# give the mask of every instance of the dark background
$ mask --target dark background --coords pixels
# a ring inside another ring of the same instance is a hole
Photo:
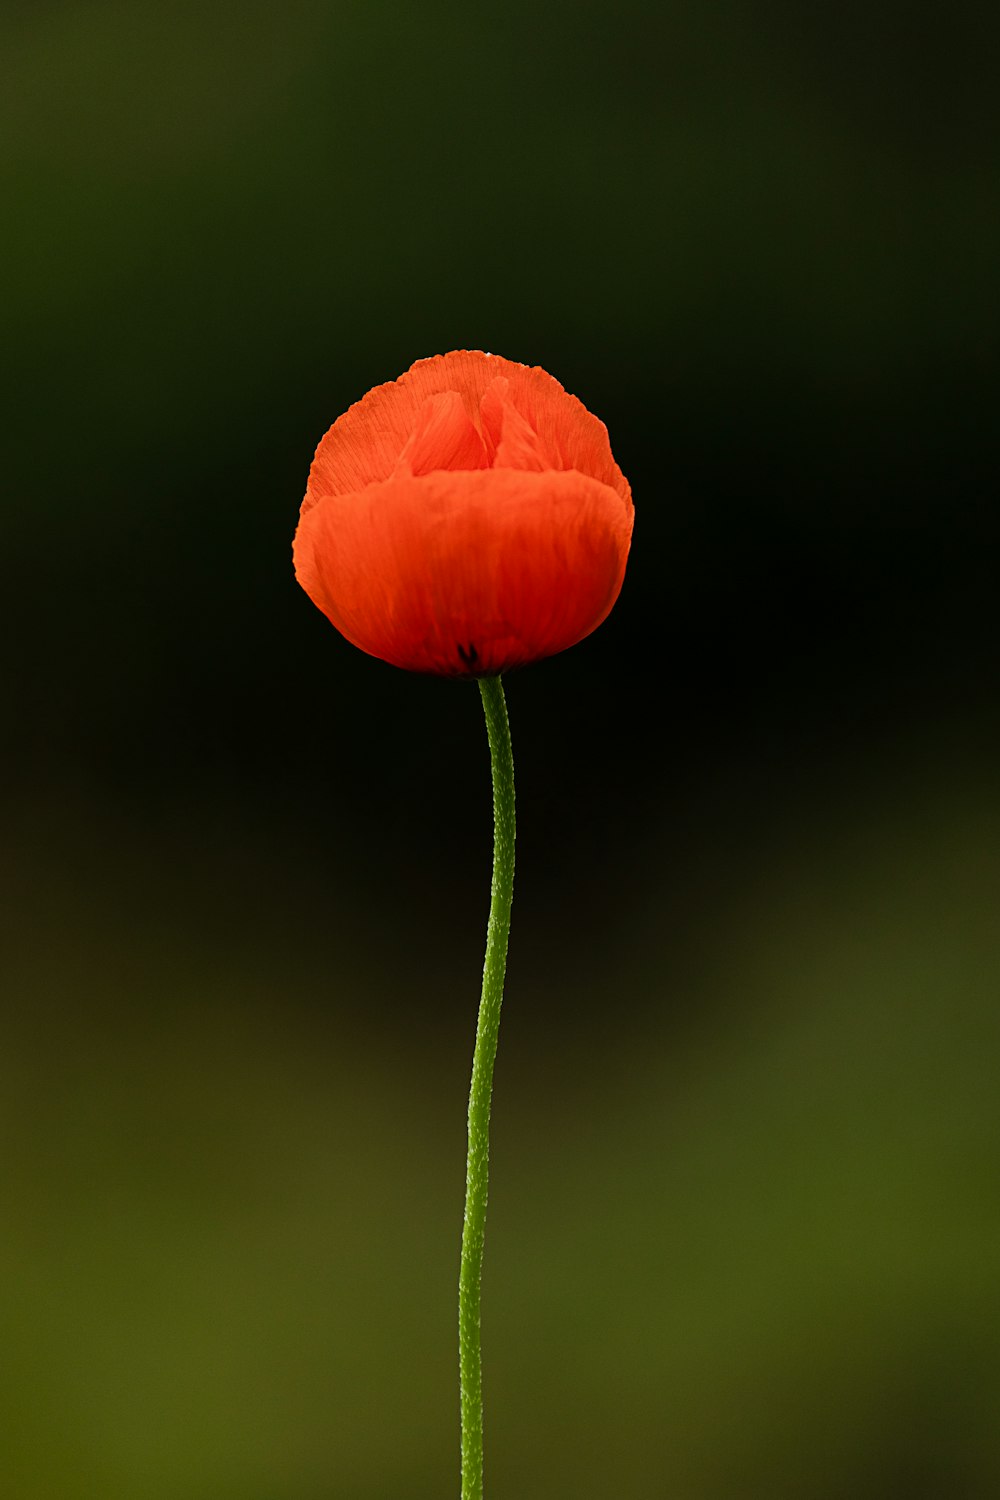
[[[216,3],[148,7],[95,3],[7,5],[2,23],[6,394],[0,617],[4,656],[0,1300],[3,1467],[17,1500],[423,1500],[458,1493],[455,1304],[465,1101],[489,885],[489,766],[476,688],[399,673],[349,648],[293,584],[289,547],[314,445],[345,406],[422,355],[475,346],[544,366],[603,419],[637,502],[633,553],[619,606],[594,638],[508,680],[520,810],[518,887],[496,1096],[484,1325],[489,1494],[637,1500],[984,1500],[1000,1492],[1000,1176],[996,412],[1000,203],[996,177],[999,11],[987,5],[593,4]]]

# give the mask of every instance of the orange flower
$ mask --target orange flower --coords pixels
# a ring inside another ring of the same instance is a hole
[[[408,670],[464,677],[490,676],[564,650],[592,632],[610,612],[622,585],[634,518],[630,488],[612,456],[605,426],[546,372],[480,352],[460,351],[418,361],[400,379],[374,388],[335,422],[318,445],[293,546],[296,576],[308,595],[347,639],[369,654]]]

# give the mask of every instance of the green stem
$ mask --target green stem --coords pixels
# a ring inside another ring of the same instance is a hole
[[[494,854],[491,898],[482,991],[473,1061],[468,1117],[467,1188],[462,1240],[459,1297],[462,1463],[462,1500],[483,1500],[483,1426],[480,1330],[481,1279],[488,1191],[489,1126],[493,1076],[504,982],[513,888],[515,828],[513,763],[506,705],[500,676],[480,679],[492,764],[494,820]]]

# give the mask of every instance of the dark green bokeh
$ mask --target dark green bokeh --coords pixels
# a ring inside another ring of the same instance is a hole
[[[6,492],[0,519],[4,696],[2,1282],[4,1474],[17,1500],[378,1500],[457,1493],[456,1285],[467,1080],[489,889],[488,759],[477,691],[398,673],[348,648],[293,584],[289,545],[314,444],[344,406],[421,355],[469,345],[545,366],[605,420],[638,504],[634,553],[619,608],[592,640],[507,682],[519,777],[519,872],[497,1088],[484,1330],[489,1493],[494,1496],[708,1500],[984,1500],[1000,1491],[998,776],[995,437],[1000,245],[995,88],[1000,22],[987,6],[625,5],[262,4],[140,7],[95,3],[8,6],[4,19]]]

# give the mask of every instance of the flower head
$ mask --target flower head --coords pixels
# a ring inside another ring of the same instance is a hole
[[[579,642],[604,620],[620,593],[632,533],[633,509],[629,485],[613,459],[605,426],[545,371],[479,352],[460,351],[417,361],[400,379],[374,388],[335,422],[318,445],[293,546],[296,576],[309,596],[348,640],[370,654],[409,670],[453,676],[487,676],[549,656]]]

